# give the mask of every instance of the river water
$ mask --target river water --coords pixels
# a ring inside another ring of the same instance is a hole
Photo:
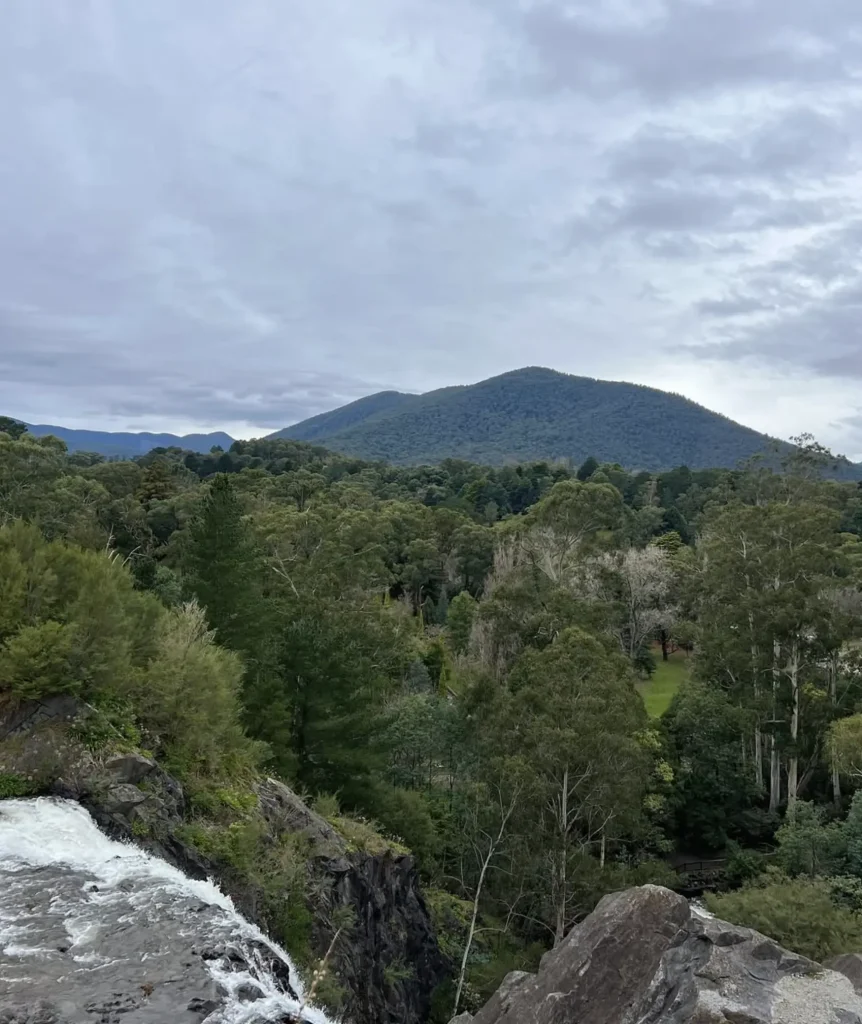
[[[232,901],[211,882],[193,881],[171,866],[131,845],[107,839],[82,807],[71,801],[42,798],[0,801],[0,1024],[224,1024],[259,1024],[302,1020],[311,1024],[332,1024],[322,1012],[306,1004],[298,974],[287,954],[235,911]]]

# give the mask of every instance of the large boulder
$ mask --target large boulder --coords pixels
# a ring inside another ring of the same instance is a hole
[[[862,1000],[847,977],[785,950],[757,932],[727,924],[691,908],[685,898],[658,886],[646,886],[606,897],[583,923],[576,927],[561,945],[544,957],[537,975],[510,976],[471,1024],[862,1024]]]

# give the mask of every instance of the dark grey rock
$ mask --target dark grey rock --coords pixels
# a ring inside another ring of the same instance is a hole
[[[104,765],[105,770],[115,782],[136,785],[148,777],[160,771],[155,761],[136,753],[128,753],[114,756],[108,759]]]
[[[310,891],[319,894],[311,906],[314,913],[313,946],[319,958],[326,954],[335,932],[330,922],[340,909],[350,910],[355,924],[338,939],[329,965],[348,993],[342,1016],[353,1024],[378,1024],[391,1021],[401,1024],[422,1024],[428,1018],[433,990],[450,975],[452,968],[441,953],[421,890],[414,858],[392,852],[373,854],[349,850],[345,841],[331,825],[304,804],[287,786],[270,778],[258,787],[260,806],[275,835],[286,832],[304,834],[310,845]],[[395,964],[408,964],[412,969],[409,976],[391,980],[386,969]]]
[[[583,923],[577,926],[560,946],[544,957],[537,975],[508,978],[486,1006],[473,1019],[472,1024],[781,1024],[862,1024],[862,1000],[847,978],[781,948],[775,942],[749,929],[739,928],[691,911],[685,899],[661,887],[646,886],[606,897]]]
[[[59,695],[38,700],[24,701],[15,707],[7,709],[0,719],[0,741],[29,732],[38,727],[51,723],[64,723],[85,717],[89,714],[89,709],[76,698],[69,695]]]

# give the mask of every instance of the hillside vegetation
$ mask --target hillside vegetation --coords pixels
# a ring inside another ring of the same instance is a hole
[[[416,855],[455,975],[437,994],[432,1024],[446,1024],[457,1010],[476,1010],[510,970],[529,968],[608,892],[645,881],[679,883],[664,858],[670,852],[727,853],[737,880],[758,878],[721,912],[768,928],[777,939],[799,947],[815,929],[793,924],[784,909],[808,906],[801,884],[817,888],[809,909],[834,938],[816,947],[841,952],[862,927],[862,731],[862,489],[824,477],[834,460],[814,442],[788,451],[778,474],[768,467],[633,473],[591,457],[577,469],[547,460],[493,468],[455,460],[419,467],[374,463],[286,439],[235,442],[229,451],[200,454],[172,446],[126,462],[69,453],[57,438],[33,438],[19,423],[0,417],[0,703],[74,693],[97,713],[86,742],[101,754],[106,738],[150,751],[179,777],[191,804],[190,840],[243,870],[270,871],[251,811],[258,772],[276,776],[311,797],[352,843],[383,842]],[[307,923],[288,918],[276,932],[291,953],[309,942]],[[34,780],[7,770],[0,793],[24,793]],[[755,851],[766,843],[778,849],[765,874]],[[388,965],[393,985],[413,965],[395,960]],[[284,864],[268,880],[284,893]],[[290,868],[291,884],[302,887],[306,874]]]
[[[388,393],[375,395],[329,414],[287,428],[274,436],[317,441],[336,451],[403,464],[434,463],[449,457],[494,465],[542,459],[582,461],[591,454],[601,461],[617,462],[630,469],[662,470],[685,464],[692,468],[732,467],[770,448],[773,440],[678,395],[633,384],[593,380],[535,367],[516,371],[469,386],[442,389],[418,397]]]

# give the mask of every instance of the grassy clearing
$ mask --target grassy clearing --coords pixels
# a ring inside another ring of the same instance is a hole
[[[661,717],[669,706],[673,697],[688,674],[688,655],[683,651],[677,651],[672,654],[667,662],[662,661],[660,649],[657,653],[657,667],[651,678],[638,686],[650,717],[655,718]]]

